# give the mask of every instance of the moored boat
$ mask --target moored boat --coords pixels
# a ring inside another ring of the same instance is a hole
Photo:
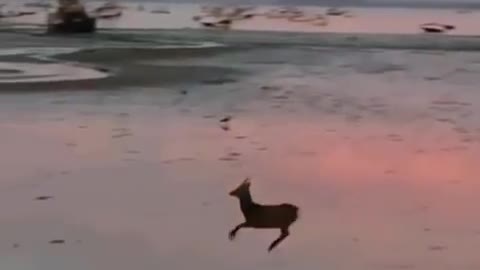
[[[48,14],[47,29],[47,33],[90,33],[95,32],[96,28],[96,19],[88,15],[83,5],[77,0],[59,0],[58,3],[59,5],[55,12]]]

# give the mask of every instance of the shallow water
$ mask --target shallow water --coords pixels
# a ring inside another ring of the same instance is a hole
[[[66,269],[221,269],[479,269],[480,219],[475,213],[479,202],[479,178],[480,102],[478,93],[480,58],[479,52],[405,49],[339,48],[315,46],[313,42],[297,40],[292,44],[259,41],[243,33],[241,38],[191,39],[196,45],[214,41],[224,46],[168,49],[152,48],[160,43],[173,43],[172,39],[143,36],[144,49],[117,49],[121,45],[130,44],[134,41],[119,41],[120,35],[111,34],[117,48],[98,48],[99,40],[72,39],[63,46],[90,49],[57,56],[34,52],[33,60],[105,69],[110,78],[63,82],[2,84],[0,96],[0,138],[2,143],[0,194],[0,265],[8,269],[37,270]],[[246,176],[251,176],[253,197],[263,203],[291,202],[300,206],[300,220],[291,228],[291,236],[269,255],[265,249],[277,235],[276,231],[241,230],[234,243],[228,241],[227,232],[242,220],[237,202],[227,194]],[[16,61],[28,61],[32,56],[9,54],[0,59],[14,67]],[[227,115],[233,115],[229,130],[222,130],[218,120]],[[34,39],[43,46],[55,44],[51,39]],[[53,239],[64,239],[66,244],[48,244]],[[37,196],[54,196],[50,200],[36,201]],[[27,44],[32,37],[19,36]],[[0,76],[19,76],[7,71]]]

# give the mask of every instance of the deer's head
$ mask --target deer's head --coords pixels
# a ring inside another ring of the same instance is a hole
[[[236,197],[240,197],[244,194],[248,193],[249,191],[250,183],[250,179],[248,178],[246,178],[240,185],[229,193],[229,195]]]

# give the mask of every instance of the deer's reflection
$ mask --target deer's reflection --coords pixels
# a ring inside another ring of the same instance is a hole
[[[242,228],[259,228],[280,229],[281,233],[280,236],[271,243],[268,249],[269,253],[273,249],[289,235],[289,228],[297,219],[299,210],[297,206],[287,203],[276,205],[262,205],[254,202],[250,193],[250,179],[247,178],[235,189],[230,192],[229,194],[239,199],[241,210],[246,220],[235,227],[235,228],[230,231],[229,236],[230,240],[234,239],[238,231]]]

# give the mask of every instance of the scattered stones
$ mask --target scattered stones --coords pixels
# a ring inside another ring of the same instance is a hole
[[[111,136],[114,139],[126,137],[131,136],[133,136],[133,133],[128,132],[124,132],[126,133],[115,134]]]
[[[289,99],[288,95],[281,95],[283,94],[279,95],[273,96],[274,99],[279,100],[285,100]]]
[[[219,158],[219,160],[224,161],[234,161],[239,159],[237,158],[241,156],[241,154],[237,152],[236,152],[231,152],[227,154],[227,156]]]
[[[281,90],[281,87],[277,86],[270,86],[266,85],[264,86],[263,86],[259,89],[266,91],[276,91]]]
[[[194,161],[197,159],[193,157],[181,157],[183,158],[171,159],[170,159],[162,161],[162,163],[167,164],[171,164],[177,162],[184,161],[182,162],[189,161]]]
[[[219,79],[215,79],[203,80],[202,82],[203,84],[212,85],[221,85],[229,83],[232,83],[237,82],[233,79],[229,78],[217,78]]]
[[[101,72],[108,73],[111,71],[107,68],[103,67],[95,67],[96,70]]]
[[[231,130],[230,129],[230,128],[229,124],[233,117],[231,116],[226,116],[224,117],[218,121],[220,122],[220,127],[225,131]]]
[[[431,245],[427,248],[431,251],[442,251],[447,249],[447,247],[439,245]]]
[[[222,123],[220,126],[222,130],[227,131],[231,130],[230,129],[230,125],[229,127],[228,123]]]
[[[65,244],[66,241],[62,239],[57,239],[49,241],[50,244]]]
[[[455,124],[455,120],[447,118],[438,118],[435,120],[439,122],[446,123]]]
[[[229,122],[232,118],[231,116],[226,116],[220,120],[221,123],[225,123]]]
[[[113,128],[112,131],[117,132],[115,131],[122,132],[128,132],[131,130],[127,128]]]
[[[69,147],[76,147],[77,145],[77,144],[73,142],[69,142],[69,143],[64,144]]]
[[[42,201],[46,200],[53,199],[53,196],[39,196],[35,198],[35,200]]]
[[[440,80],[443,78],[439,76],[425,76],[424,79],[428,81],[435,81]]]

